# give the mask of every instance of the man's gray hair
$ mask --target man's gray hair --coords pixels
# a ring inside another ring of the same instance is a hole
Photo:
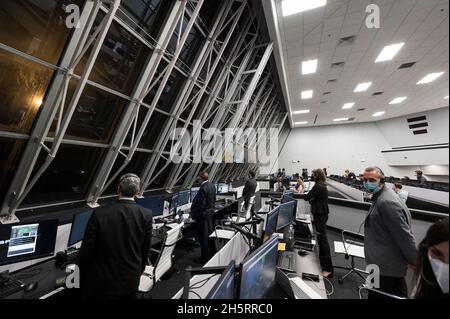
[[[379,174],[380,179],[382,183],[385,181],[385,177],[384,173],[382,169],[376,166],[372,166],[374,167],[369,167],[365,169],[366,172],[370,172],[375,171]]]
[[[119,183],[119,189],[123,197],[133,197],[138,194],[138,193],[140,189],[140,183],[141,183],[140,179],[137,175],[133,174],[125,174],[120,178]]]

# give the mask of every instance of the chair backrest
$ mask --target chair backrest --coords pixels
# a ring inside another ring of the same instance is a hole
[[[155,266],[154,271],[154,278],[153,276],[155,282],[159,281],[162,276],[172,267],[172,255],[174,250],[184,223],[181,223],[174,228],[167,232],[165,238],[164,243],[162,249]]]

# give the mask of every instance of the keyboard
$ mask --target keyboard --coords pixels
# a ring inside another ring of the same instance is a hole
[[[280,269],[287,270],[292,272],[296,272],[296,263],[297,257],[296,253],[292,252],[288,252],[284,251],[286,252],[280,252],[277,265]]]
[[[23,290],[24,284],[21,282],[16,280],[12,280],[10,279],[7,283],[0,286],[0,299],[5,298],[15,293],[19,292]]]

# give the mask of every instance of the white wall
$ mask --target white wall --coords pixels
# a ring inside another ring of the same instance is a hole
[[[449,112],[448,107],[425,113],[429,123],[429,134],[421,135],[414,135],[408,126],[407,119],[416,115],[377,122],[293,129],[280,155],[279,162],[279,167],[285,167],[288,173],[301,172],[301,168],[308,168],[310,173],[312,169],[326,167],[329,174],[342,174],[345,169],[349,169],[357,174],[362,172],[365,167],[375,165],[384,169],[386,175],[399,177],[408,176],[414,179],[414,170],[421,168],[429,180],[448,181],[448,149],[446,149],[446,162],[442,162],[442,156],[440,161],[433,164],[433,155],[428,163],[409,163],[405,166],[390,166],[387,159],[381,152],[385,150],[390,150],[394,147],[401,147],[445,143],[449,142],[448,130],[449,126]],[[300,164],[292,162],[300,159]]]

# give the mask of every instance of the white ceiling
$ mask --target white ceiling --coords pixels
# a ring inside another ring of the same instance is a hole
[[[281,48],[274,54],[282,54],[278,58],[283,61],[287,82],[288,102],[292,111],[306,109],[310,109],[312,113],[301,115],[292,115],[291,122],[309,121],[306,126],[336,124],[333,119],[345,117],[355,118],[354,122],[376,121],[448,106],[448,100],[443,98],[448,95],[449,79],[448,73],[449,63],[449,0],[328,0],[326,6],[286,17],[282,15],[281,0],[272,0],[279,30],[276,44]],[[365,25],[367,4],[377,4],[381,10],[381,29],[368,29]],[[406,43],[393,60],[375,64],[375,59],[385,46],[401,42]],[[314,75],[301,75],[301,64],[303,60],[318,59],[318,70]],[[446,72],[439,79],[427,85],[415,85],[418,81],[428,74],[435,72]],[[362,82],[374,82],[367,92],[354,93],[355,86]],[[353,44],[338,44],[340,38],[357,35]],[[301,92],[305,90],[314,90],[313,99],[301,100]],[[407,100],[397,105],[388,105],[394,98],[406,96]],[[400,65],[409,62],[418,62],[411,68],[398,70]],[[343,111],[342,106],[350,102],[355,102],[353,109]],[[385,115],[375,118],[371,115],[380,111],[386,111]],[[332,63],[345,62],[342,67],[331,67]],[[372,96],[376,92],[385,92],[379,96]],[[337,83],[326,83],[333,79],[337,79]],[[361,107],[367,110],[358,112]],[[325,96],[323,92],[332,92]]]

